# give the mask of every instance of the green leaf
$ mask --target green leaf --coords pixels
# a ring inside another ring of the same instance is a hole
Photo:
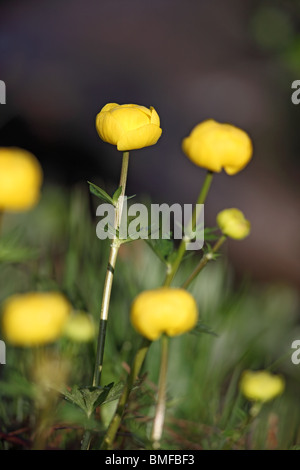
[[[174,244],[172,240],[170,239],[145,239],[145,240],[150,247],[159,258],[162,262],[166,264],[170,262],[171,259],[175,252],[174,251]]]
[[[105,402],[110,391],[114,384],[112,383],[103,387],[85,387],[79,388],[76,384],[69,393],[69,391],[65,390],[62,392],[66,399],[70,401],[74,404],[80,407],[86,414],[88,418],[89,418],[95,409],[100,405]]]
[[[116,205],[117,202],[121,194],[122,190],[122,186],[120,186],[115,192],[112,197],[112,199],[115,205]],[[137,195],[134,195],[130,196],[125,196],[125,199],[128,200],[133,198]]]
[[[211,328],[204,324],[200,322],[198,322],[196,326],[189,332],[196,335],[198,335],[202,333],[209,334],[218,337],[218,334],[214,332]]]
[[[217,240],[218,239],[220,235],[216,233],[215,232],[219,230],[218,227],[214,227],[210,228],[208,227],[204,229],[204,240],[206,241],[210,240],[211,241]]]
[[[114,201],[104,190],[93,183],[92,183],[88,181],[90,192],[100,199],[104,200],[104,201],[109,203],[115,205]]]
[[[105,399],[102,403],[102,404],[110,402],[115,400],[119,398],[123,390],[124,386],[124,382],[118,382],[111,387]]]
[[[122,190],[122,186],[120,186],[114,193],[112,199],[115,206],[117,202],[119,198],[119,197],[121,194]]]

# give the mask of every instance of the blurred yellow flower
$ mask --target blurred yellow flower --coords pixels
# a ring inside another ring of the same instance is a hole
[[[71,311],[71,306],[65,297],[61,294],[57,292],[49,292],[45,293],[39,292],[31,292],[24,294],[17,294],[10,297],[4,302],[2,320],[3,333],[7,341],[20,346],[33,346],[53,342],[61,336],[63,329]]]
[[[251,158],[253,152],[251,140],[246,132],[232,125],[224,123],[219,123],[214,120],[210,119],[197,125],[192,131],[189,136],[183,139],[182,146],[183,151],[189,159],[199,166],[214,172],[219,172],[224,168],[227,174],[232,175],[242,170],[247,165]]]
[[[31,209],[39,200],[40,196],[40,189],[43,177],[41,166],[35,156],[29,152],[19,148],[10,147],[12,148],[0,148],[0,210],[17,211],[23,211]]]
[[[240,382],[240,389],[244,396],[250,401],[265,402],[273,399],[284,391],[285,384],[284,380],[281,376],[272,374],[267,371],[254,371],[246,370],[242,375]]]
[[[87,342],[91,340],[95,337],[95,326],[92,319],[88,314],[81,312],[74,312],[69,318],[66,323],[64,329],[63,334],[70,339],[77,342]]]
[[[250,222],[245,218],[243,213],[240,210],[233,208],[229,209],[226,209],[218,213],[217,218],[217,223],[223,234],[228,236],[234,239],[243,239],[248,236],[250,232],[251,226]]]
[[[156,289],[145,291],[138,295],[133,302],[130,315],[132,324],[137,331],[143,336],[151,340],[157,340],[163,332],[170,336],[180,335],[190,330],[196,325],[198,317],[198,310],[195,300],[192,295],[185,290],[180,288],[168,288],[165,287]]]
[[[114,103],[109,103],[104,106],[96,118],[96,128],[99,135],[102,140],[116,146],[119,151],[127,151],[141,148],[153,145],[157,142],[161,135],[162,131],[160,127],[160,119],[157,113],[153,107],[148,108],[133,104],[127,104],[121,105]]]

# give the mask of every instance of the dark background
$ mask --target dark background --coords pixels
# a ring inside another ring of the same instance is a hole
[[[155,107],[160,116],[163,134],[156,146],[132,152],[127,194],[148,194],[157,202],[194,203],[206,171],[193,165],[181,152],[181,141],[199,121],[209,118],[229,122],[243,128],[252,136],[255,156],[247,168],[236,176],[217,175],[205,207],[205,222],[214,225],[217,212],[227,207],[240,207],[252,224],[252,234],[246,241],[229,243],[229,256],[238,273],[248,272],[255,279],[278,282],[300,287],[299,152],[300,107],[291,103],[291,83],[300,77],[300,1],[212,0],[55,0],[47,1],[29,0],[15,1],[0,1],[0,79],[5,81],[7,89],[7,104],[0,107],[0,145],[17,145],[32,151],[41,162],[45,175],[45,184],[52,183],[69,186],[90,180],[109,186],[118,184],[121,158],[116,149],[98,138],[95,128],[95,116],[107,102],[132,103]]]

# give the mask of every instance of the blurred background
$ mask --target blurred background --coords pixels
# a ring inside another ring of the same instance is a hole
[[[169,408],[165,440],[173,448],[300,448],[299,367],[291,362],[291,342],[300,338],[299,308],[300,268],[300,199],[299,194],[300,106],[292,103],[292,83],[300,78],[300,0],[252,0],[58,0],[45,1],[31,0],[0,0],[0,79],[6,83],[6,105],[0,105],[0,146],[19,146],[35,153],[45,171],[41,202],[31,212],[5,215],[0,242],[0,303],[13,293],[34,290],[61,290],[67,295],[75,309],[88,313],[98,322],[102,288],[106,271],[109,243],[100,242],[96,236],[96,198],[89,194],[87,181],[92,181],[112,194],[119,182],[121,155],[114,147],[100,140],[95,129],[95,116],[107,102],[131,103],[155,107],[161,118],[162,136],[155,146],[131,152],[127,194],[136,194],[148,203],[194,203],[207,171],[193,165],[181,152],[181,142],[200,121],[210,118],[239,126],[250,134],[254,147],[254,158],[240,174],[229,176],[223,172],[215,176],[205,207],[206,226],[214,226],[217,213],[224,208],[238,207],[252,223],[252,234],[243,241],[228,241],[219,262],[210,264],[190,287],[200,311],[200,333],[173,338],[168,380]],[[103,383],[117,382],[125,375],[139,339],[129,322],[128,314],[132,300],[141,291],[161,285],[164,275],[164,266],[143,241],[121,246],[112,294],[110,327],[107,336]],[[40,412],[32,388],[33,352],[8,345],[6,366],[0,369],[0,446],[30,448]],[[245,440],[243,424],[250,409],[238,392],[238,381],[244,368],[265,369],[283,374],[286,381],[285,395],[264,411],[253,436]],[[155,342],[147,355],[145,381],[132,400],[122,428],[133,439],[147,433],[138,418],[152,413],[160,360],[159,342]],[[91,383],[96,343],[76,344],[69,339],[62,338],[48,349],[73,363],[66,383],[81,386]],[[52,448],[77,448],[83,433],[69,427],[70,442],[65,445],[62,422],[85,426],[84,417],[73,408],[67,417],[68,404],[63,400],[51,414],[51,438],[47,445]],[[175,280],[178,286],[185,280],[201,254],[197,253],[184,262]],[[113,411],[109,403],[101,408],[102,418],[108,423]],[[141,443],[120,444],[136,448]]]
[[[216,0],[212,2],[201,0],[55,0],[41,2],[36,0],[0,1],[0,79],[5,81],[7,90],[6,104],[0,107],[0,146],[15,145],[31,150],[39,159],[44,169],[45,183],[70,188],[90,180],[109,188],[118,185],[121,159],[116,149],[100,140],[95,129],[95,116],[107,102],[132,103],[155,107],[160,116],[163,135],[156,146],[132,153],[127,194],[146,194],[155,202],[194,203],[206,171],[193,165],[181,152],[181,141],[199,121],[209,118],[229,122],[243,128],[251,135],[254,145],[254,156],[249,166],[237,176],[217,175],[205,207],[206,224],[214,225],[217,212],[227,207],[239,207],[252,223],[252,235],[241,243],[229,243],[228,253],[237,273],[247,273],[252,279],[300,287],[300,256],[299,141],[300,107],[291,103],[291,83],[300,77],[300,1]]]

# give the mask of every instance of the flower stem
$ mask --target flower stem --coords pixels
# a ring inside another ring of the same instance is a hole
[[[135,381],[140,371],[151,342],[147,339],[143,339],[142,343],[135,356],[133,364],[119,400],[117,408],[112,420],[111,421],[104,438],[101,446],[101,450],[109,450],[111,449],[117,432],[121,422],[125,407],[127,403],[129,395],[133,387]]]
[[[196,277],[200,272],[213,257],[212,255],[218,251],[221,246],[225,241],[227,237],[224,235],[222,235],[215,244],[210,252],[205,254],[201,259],[199,263],[194,270],[186,280],[181,287],[186,289],[189,285]]]
[[[96,356],[93,380],[93,386],[100,387],[101,378],[103,367],[103,361],[105,345],[106,333],[111,293],[115,268],[119,249],[121,243],[117,236],[117,231],[120,225],[121,221],[126,184],[128,171],[129,157],[129,152],[123,152],[122,164],[119,187],[123,187],[122,188],[116,207],[114,224],[115,234],[111,246],[104,285],[103,292],[100,316],[99,330],[97,344]],[[81,445],[81,450],[88,450],[91,442],[91,431],[86,428]]]
[[[155,415],[153,423],[152,432],[151,438],[152,442],[153,449],[158,450],[160,447],[160,441],[162,436],[165,416],[166,402],[167,375],[168,357],[169,339],[167,335],[163,335],[161,342],[162,342],[161,347],[161,361],[159,381],[159,387],[157,403]]]
[[[166,286],[170,286],[173,279],[178,269],[186,250],[186,246],[189,240],[183,238],[179,246],[178,250],[177,255],[166,276],[164,284]],[[214,172],[208,170],[196,204],[204,204],[210,188],[212,181]],[[194,231],[196,227],[196,221],[197,223],[196,216],[197,212],[195,206],[189,228],[188,233],[190,233],[190,230]]]
[[[103,360],[105,344],[106,332],[109,310],[110,299],[114,273],[120,242],[116,234],[115,235],[111,245],[104,286],[103,293],[100,317],[99,333],[98,337],[96,357],[93,382],[93,386],[99,386],[101,381],[101,377],[103,366]],[[129,157],[129,152],[123,152],[122,166],[119,186],[121,186],[122,190],[117,204],[114,228],[116,232],[119,227],[121,219],[127,178]]]

